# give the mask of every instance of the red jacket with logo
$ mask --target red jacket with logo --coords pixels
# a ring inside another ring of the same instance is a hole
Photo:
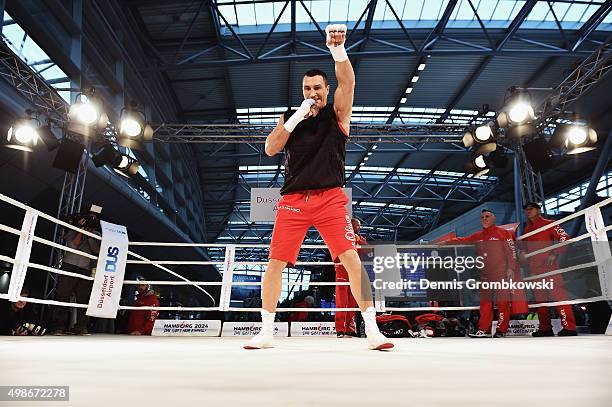
[[[513,276],[516,269],[516,253],[514,241],[511,232],[492,224],[489,228],[483,229],[465,237],[457,237],[444,242],[445,244],[460,243],[476,243],[477,254],[484,257],[484,270],[483,279],[485,276],[497,279]],[[494,242],[499,240],[500,244],[484,242]]]
[[[484,263],[485,267],[481,276],[481,280],[490,280],[494,281],[511,278],[515,281],[520,281],[521,277],[516,260],[516,252],[515,243],[511,232],[495,225],[491,226],[466,237],[460,238],[455,238],[445,242],[446,244],[455,242],[468,243],[476,243],[477,251],[477,255],[485,257]],[[528,309],[525,290],[510,290],[510,294],[512,313],[527,313]],[[500,244],[484,242],[494,242],[499,240]]]
[[[524,239],[525,243],[525,247],[528,252],[532,252],[550,246],[559,242],[567,241],[569,238],[568,234],[558,225],[537,233]],[[555,260],[552,265],[546,265],[547,260],[552,253],[558,255],[565,251],[565,247],[556,249],[535,255],[527,258],[530,271],[540,273],[549,270],[556,269],[558,264]],[[529,221],[524,231],[524,234],[534,231],[555,221],[549,220],[540,216],[533,222]]]
[[[139,332],[143,335],[151,335],[155,321],[160,313],[155,310],[131,310],[128,323],[128,333]],[[159,307],[160,303],[154,291],[153,290],[149,290],[142,295],[139,294],[133,306],[141,307],[142,306]]]

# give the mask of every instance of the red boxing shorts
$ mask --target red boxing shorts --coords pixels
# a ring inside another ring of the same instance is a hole
[[[287,194],[283,196],[276,206],[276,217],[273,231],[269,258],[286,262],[291,265],[295,264],[302,244],[308,229],[313,226],[318,230],[330,251],[333,260],[337,259],[339,255],[350,249],[356,250],[355,236],[349,216],[345,206],[348,202],[348,198],[341,188],[336,188],[312,190]]]

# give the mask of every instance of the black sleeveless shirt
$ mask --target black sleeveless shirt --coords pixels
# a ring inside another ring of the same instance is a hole
[[[311,117],[299,123],[291,134],[285,146],[285,177],[284,184],[281,190],[281,195],[306,190],[341,187],[345,184],[345,160],[347,137],[341,128],[335,113],[333,105],[329,104],[322,109],[316,117]],[[283,115],[286,122],[291,116],[294,111],[288,111]]]

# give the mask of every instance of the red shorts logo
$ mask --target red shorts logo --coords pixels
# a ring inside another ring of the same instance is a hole
[[[290,206],[282,205],[277,205],[276,208],[276,210],[280,210],[282,209],[291,211],[296,212],[300,212],[300,210],[299,208],[295,208]]]
[[[347,224],[345,227],[345,238],[350,241],[353,242],[353,246],[355,246],[355,234],[352,225],[351,221],[348,215],[346,215],[345,218]]]

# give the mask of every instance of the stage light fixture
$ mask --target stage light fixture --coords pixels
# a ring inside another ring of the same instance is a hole
[[[533,123],[535,119],[535,113],[532,105],[530,96],[527,89],[522,89],[515,87],[509,89],[510,95],[504,102],[505,106],[497,116],[497,123],[500,128],[510,128]],[[530,129],[524,129],[513,135],[525,135],[530,132]]]
[[[100,99],[94,96],[94,90],[88,90],[90,91],[78,93],[73,104],[71,105],[68,116],[70,120],[67,128],[68,132],[74,133],[86,137],[91,137],[95,135],[97,131],[106,128],[109,121],[107,116],[103,109],[103,105]]]
[[[492,122],[490,122],[474,128],[469,128],[464,134],[463,138],[463,142],[464,146],[468,148],[475,145],[478,145],[495,142],[495,137],[494,130],[496,125]]]
[[[115,149],[113,145],[109,143],[107,143],[97,152],[92,156],[92,160],[97,168],[106,165],[110,166],[114,171],[123,176],[127,177],[135,175],[138,171],[140,167],[138,161],[132,157]]]
[[[142,142],[152,140],[153,130],[151,126],[147,123],[144,113],[138,110],[134,104],[132,104],[128,107],[122,109],[120,117],[120,124],[118,138],[117,142],[121,145],[126,147],[139,149],[143,148]]]
[[[597,135],[596,131],[583,122],[577,122],[572,124],[558,124],[556,127],[550,142],[551,147],[561,150],[566,150],[565,154],[577,154],[590,151],[596,148],[597,140]]]
[[[474,137],[477,142],[485,143],[486,142],[490,141],[493,137],[493,132],[492,128],[488,125],[483,125],[476,128],[474,133]]]
[[[533,107],[525,101],[518,101],[511,105],[508,111],[508,117],[509,121],[513,124],[518,125],[530,122],[535,118]]]
[[[467,162],[464,168],[465,172],[474,174],[474,176],[481,176],[489,173],[490,169],[488,162],[484,155],[476,155],[471,161]]]
[[[584,144],[587,140],[588,136],[587,128],[580,126],[571,126],[568,133],[568,144],[576,145],[580,145]]]
[[[39,137],[39,129],[41,124],[39,120],[34,116],[34,112],[27,110],[26,112],[26,116],[15,119],[7,134],[7,142],[6,147],[27,152],[32,152],[38,141]]]

